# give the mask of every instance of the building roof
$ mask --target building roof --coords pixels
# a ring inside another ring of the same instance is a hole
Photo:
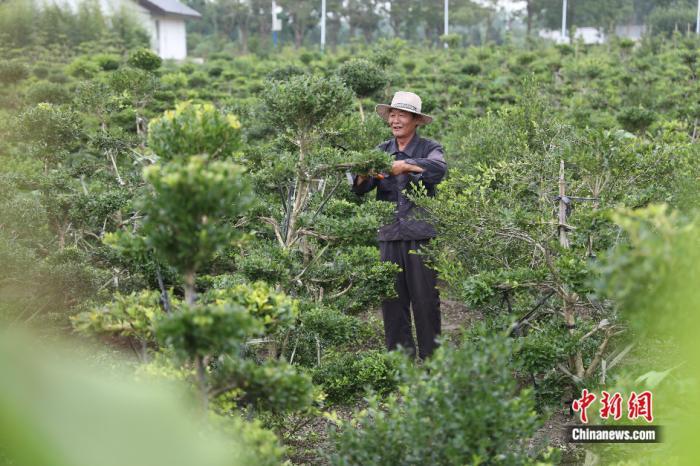
[[[176,0],[139,0],[139,4],[140,4],[147,9],[155,13],[174,15],[195,18],[200,18],[201,14],[188,6],[183,4]]]

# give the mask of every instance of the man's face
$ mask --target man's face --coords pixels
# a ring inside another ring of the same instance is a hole
[[[388,120],[394,137],[399,138],[405,138],[412,135],[417,130],[418,122],[414,114],[406,111],[395,109],[391,109]]]

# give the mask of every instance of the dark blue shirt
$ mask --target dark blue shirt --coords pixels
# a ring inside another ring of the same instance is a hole
[[[434,196],[436,186],[446,175],[447,169],[442,146],[433,140],[421,137],[416,133],[404,150],[399,150],[395,138],[388,140],[381,144],[377,148],[393,155],[395,159],[423,168],[423,173],[408,173],[395,176],[387,175],[383,180],[372,176],[361,183],[357,183],[357,175],[353,179],[353,192],[362,195],[377,187],[377,200],[392,202],[396,204],[394,220],[378,230],[378,241],[419,240],[435,237],[435,228],[427,222],[416,217],[420,217],[421,211],[405,196],[405,189],[412,183],[420,183],[424,185],[429,196]]]

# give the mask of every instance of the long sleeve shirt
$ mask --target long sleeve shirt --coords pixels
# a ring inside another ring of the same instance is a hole
[[[378,241],[417,240],[432,238],[436,236],[435,228],[424,220],[420,219],[421,209],[407,198],[404,191],[410,183],[423,183],[429,196],[434,196],[436,186],[446,175],[447,167],[442,146],[433,140],[421,137],[416,133],[404,150],[400,151],[394,137],[376,147],[394,156],[395,160],[402,160],[410,164],[419,166],[423,169],[423,173],[409,173],[392,176],[386,176],[383,180],[376,177],[371,177],[358,184],[357,176],[353,176],[353,183],[352,192],[362,195],[377,187],[376,200],[391,202],[396,204],[393,221],[378,230]]]

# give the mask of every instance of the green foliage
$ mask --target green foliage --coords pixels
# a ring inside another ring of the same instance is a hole
[[[100,71],[100,66],[93,61],[91,57],[81,56],[73,60],[66,68],[68,74],[73,77],[81,79],[89,79],[95,77]]]
[[[323,357],[320,365],[313,369],[313,381],[321,386],[329,401],[336,403],[350,403],[364,394],[367,389],[382,395],[389,393],[397,387],[398,380],[399,356],[395,353],[387,353],[383,350],[373,350],[359,353],[328,351]]]
[[[22,140],[33,143],[41,158],[47,161],[55,162],[60,151],[67,149],[77,142],[80,128],[79,115],[74,111],[48,103],[40,103],[21,113],[17,118],[16,124],[18,129],[24,136]]]
[[[353,246],[344,250],[340,250],[335,256],[324,261],[313,273],[320,282],[332,285],[341,291],[331,297],[335,306],[346,312],[358,312],[373,306],[379,305],[383,299],[394,297],[396,293],[394,287],[395,275],[398,271],[398,266],[390,262],[381,262],[376,248],[368,246]]]
[[[241,140],[240,122],[236,116],[222,112],[210,104],[194,104],[189,101],[178,104],[175,110],[166,111],[160,118],[152,119],[149,124],[149,133],[148,144],[150,149],[161,158],[168,160],[195,155],[208,154],[211,159],[220,158],[224,159],[230,157],[240,148]]]
[[[617,118],[620,123],[626,130],[634,132],[644,132],[655,120],[657,115],[653,111],[640,107],[628,107],[622,109],[618,115]]]
[[[316,218],[314,226],[320,233],[332,237],[336,243],[347,245],[367,245],[374,244],[374,238],[378,229],[387,222],[393,209],[391,205],[383,202],[369,201],[359,205],[343,199],[330,200],[320,217]]]
[[[44,102],[57,105],[64,104],[70,102],[72,98],[72,94],[62,85],[45,81],[41,81],[34,84],[27,90],[26,99],[29,104],[38,104]]]
[[[368,341],[376,337],[376,330],[369,322],[365,322],[356,317],[344,313],[331,306],[315,306],[300,315],[300,327],[306,332],[319,338],[322,348],[336,348],[345,347],[366,348],[372,345]]]
[[[228,354],[237,355],[240,350],[240,346],[246,335],[254,335],[262,332],[262,326],[241,305],[225,303],[223,304],[205,304],[192,307],[184,306],[173,314],[164,317],[156,324],[156,335],[161,343],[172,348],[177,356],[183,361],[191,361],[198,357],[202,357],[219,354]]]
[[[300,67],[293,65],[287,65],[282,67],[276,68],[268,74],[267,78],[271,80],[282,81],[286,81],[292,77],[301,75],[305,74],[305,70]]]
[[[93,61],[104,71],[113,71],[119,68],[121,63],[121,59],[119,56],[110,54],[98,54],[92,57]]]
[[[446,35],[444,34],[440,36],[440,41],[448,45],[449,48],[454,48],[459,46],[462,41],[462,37],[460,34],[456,34],[452,33],[453,34],[448,34]]]
[[[245,420],[235,414],[218,421],[217,426],[227,438],[236,439],[240,439],[241,443],[245,446],[247,451],[242,456],[246,457],[243,462],[252,463],[261,466],[276,466],[283,462],[285,450],[280,444],[279,440],[275,434],[269,430],[265,429],[257,419]]]
[[[205,156],[193,156],[186,159],[172,161],[162,165],[153,165],[144,169],[144,178],[152,185],[153,195],[143,199],[145,217],[142,231],[147,239],[147,244],[168,263],[184,273],[193,273],[220,250],[242,233],[225,223],[224,219],[234,219],[245,212],[253,202],[248,180],[242,175],[244,170],[230,162],[211,161]]]
[[[272,413],[280,413],[292,411],[300,411],[311,406],[314,399],[314,389],[310,377],[284,361],[270,360],[260,363],[247,359],[235,359],[223,355],[216,361],[213,371],[213,387],[223,387],[227,389],[217,402],[224,404],[228,401],[234,402],[238,405],[244,405]]]
[[[132,52],[129,56],[127,62],[129,65],[142,70],[151,72],[157,70],[162,65],[162,58],[150,49],[141,48]]]
[[[296,262],[296,258],[292,252],[286,250],[271,242],[258,241],[245,250],[241,254],[236,260],[237,266],[241,272],[251,281],[257,281],[261,280],[270,283],[288,283],[295,273],[295,268],[299,266]]]
[[[458,348],[440,347],[425,365],[429,375],[421,369],[404,369],[405,378],[401,401],[393,395],[383,404],[371,397],[369,407],[358,414],[356,421],[341,424],[340,430],[330,432],[337,443],[337,451],[329,456],[333,464],[353,465],[416,464],[457,464],[491,462],[496,461],[501,464],[520,464],[529,462],[527,438],[536,430],[537,424],[532,397],[528,391],[519,391],[508,367],[513,345],[503,337],[491,337],[475,342],[464,341]]]
[[[691,328],[693,318],[686,307],[666,298],[677,285],[675,277],[682,276],[684,280],[693,281],[697,273],[695,264],[697,248],[697,221],[693,218],[687,218],[678,212],[670,211],[667,205],[659,204],[636,210],[621,208],[612,214],[613,221],[625,230],[627,241],[611,253],[600,266],[601,275],[596,286],[607,296],[615,300],[616,305],[627,312],[632,326],[639,332],[653,331],[657,336],[672,335],[676,328]],[[674,319],[664,317],[673,314]]]
[[[40,274],[38,280],[40,293],[49,297],[54,312],[64,311],[75,305],[82,300],[93,297],[103,283],[109,279],[109,274],[102,269],[97,268],[89,263],[87,253],[75,247],[69,247],[56,251],[44,258],[39,269]]]
[[[281,293],[275,291],[271,286],[264,282],[256,282],[251,285],[242,284],[220,289],[213,289],[203,296],[203,300],[221,304],[225,303],[239,305],[245,308],[252,317],[262,322],[265,335],[271,335],[286,330],[294,324],[298,314],[298,303],[294,300]]]
[[[670,37],[674,32],[685,32],[688,26],[694,26],[696,17],[696,9],[690,6],[677,4],[670,8],[659,6],[652,11],[648,18],[649,25],[656,34],[663,34]]]
[[[337,78],[326,78],[302,75],[290,77],[288,81],[274,81],[269,84],[261,97],[266,107],[267,116],[273,125],[291,131],[298,139],[318,129],[330,120],[346,112],[353,101],[351,91]]]
[[[387,85],[387,79],[381,68],[375,64],[365,59],[352,59],[342,64],[337,71],[338,75],[343,82],[360,98],[370,97],[382,90]]]
[[[156,291],[145,290],[138,293],[132,293],[128,296],[117,292],[113,297],[113,301],[91,311],[84,311],[71,318],[73,326],[77,331],[90,334],[126,337],[128,339],[132,338],[144,344],[149,344],[155,341],[154,326],[157,321],[165,315],[161,305],[161,294]],[[178,304],[175,300],[173,304]]]
[[[12,61],[4,61],[0,63],[0,83],[10,86],[14,85],[25,79],[29,76],[29,70],[25,63],[17,60]]]

